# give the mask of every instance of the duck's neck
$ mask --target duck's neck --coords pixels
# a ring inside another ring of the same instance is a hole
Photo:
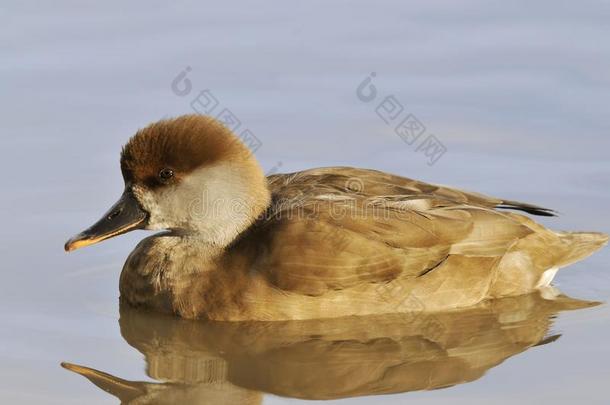
[[[189,210],[191,214],[190,233],[189,237],[194,238],[217,247],[223,248],[229,245],[263,215],[270,203],[271,197],[266,178],[258,165],[253,166],[246,169],[241,165],[232,165],[228,164],[212,168],[208,168],[205,172],[205,188],[198,197],[191,200]]]

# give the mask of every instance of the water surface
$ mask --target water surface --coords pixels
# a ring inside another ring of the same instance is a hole
[[[501,2],[328,2],[206,3],[189,1],[173,7],[161,1],[87,4],[65,1],[43,4],[8,1],[2,8],[2,109],[3,193],[1,198],[3,281],[0,285],[0,312],[4,325],[0,332],[0,399],[1,403],[112,404],[118,400],[60,365],[65,361],[98,369],[125,380],[158,383],[181,382],[168,368],[180,350],[192,350],[193,360],[208,355],[244,372],[245,380],[227,378],[235,389],[267,404],[306,403],[306,398],[334,398],[331,403],[367,404],[378,403],[467,404],[607,402],[606,385],[610,377],[610,309],[606,304],[576,311],[559,311],[551,323],[551,313],[534,317],[540,329],[524,328],[527,332],[515,346],[480,364],[477,373],[441,381],[452,388],[397,393],[434,385],[416,380],[434,367],[434,359],[415,376],[399,374],[395,386],[373,384],[351,376],[335,390],[313,384],[319,370],[310,363],[297,396],[288,384],[281,389],[251,380],[256,363],[268,368],[273,344],[226,359],[221,343],[233,344],[221,331],[193,328],[193,336],[219,336],[220,343],[196,339],[191,348],[181,343],[187,336],[171,322],[148,332],[142,328],[136,344],[126,332],[125,319],[118,306],[118,278],[124,259],[145,232],[136,232],[66,256],[62,248],[65,239],[97,219],[122,191],[117,159],[120,147],[137,128],[162,117],[192,112],[191,101],[208,88],[219,101],[218,109],[229,108],[262,143],[256,154],[265,170],[291,171],[315,166],[348,165],[373,168],[558,209],[562,216],[540,221],[553,229],[610,231],[607,209],[610,203],[610,114],[610,82],[609,5],[591,0],[576,4]],[[605,302],[610,299],[609,251],[604,250],[587,260],[560,271],[555,281],[564,293],[576,298]],[[402,117],[412,113],[448,150],[433,166],[415,144],[408,146],[374,110],[390,94],[403,105]],[[424,344],[407,329],[385,336],[345,337],[364,364],[412,363],[413,346]],[[319,340],[297,340],[296,349],[323,354],[336,339],[318,332]],[[374,71],[378,99],[367,103],[356,97],[356,87]],[[188,66],[191,92],[181,96],[172,91],[171,82]],[[155,364],[154,337],[165,330],[176,335],[158,337],[168,348]],[[392,346],[384,356],[373,350],[386,343]],[[379,374],[361,370],[353,376],[376,378]],[[503,341],[476,333],[472,336],[488,337],[491,349]],[[562,335],[536,347],[535,340]],[[280,350],[278,360],[292,358]]]

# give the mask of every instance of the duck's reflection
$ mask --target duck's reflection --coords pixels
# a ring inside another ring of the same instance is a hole
[[[187,321],[127,308],[121,308],[120,326],[122,335],[127,342],[145,355],[148,375],[160,383],[127,381],[93,369],[64,363],[64,367],[84,376],[96,385],[120,399],[124,403],[153,404],[197,403],[258,404],[262,402],[262,392],[305,399],[327,399],[441,388],[479,379],[488,369],[533,346],[553,342],[558,336],[548,336],[552,320],[559,311],[589,307],[597,303],[575,300],[561,295],[551,300],[535,294],[486,302],[473,309],[443,313],[355,317],[327,320],[231,323]]]

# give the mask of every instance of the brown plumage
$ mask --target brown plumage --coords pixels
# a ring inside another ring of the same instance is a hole
[[[162,120],[152,124],[137,132],[123,148],[121,155],[121,169],[124,177],[127,181],[138,182],[153,187],[163,185],[158,180],[158,171],[164,168],[171,168],[181,174],[187,174],[202,166],[214,164],[220,160],[246,159],[249,152],[225,126],[213,119],[204,119],[200,116],[191,115],[172,120]]]
[[[599,233],[567,233],[550,231],[525,216],[503,210],[514,209],[540,215],[554,215],[551,209],[425,183],[373,170],[339,167],[318,168],[290,174],[277,174],[265,178],[254,157],[234,135],[211,118],[193,115],[162,121],[138,132],[124,148],[121,162],[128,194],[133,194],[147,217],[145,228],[170,230],[143,240],[127,260],[121,276],[121,298],[124,302],[186,317],[225,320],[276,320],[322,318],[420,310],[433,311],[473,305],[486,299],[522,294],[548,286],[556,270],[587,256],[607,243],[607,236]],[[171,179],[158,179],[160,169],[171,168],[175,173]]]

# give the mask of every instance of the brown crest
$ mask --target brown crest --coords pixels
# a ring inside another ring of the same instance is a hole
[[[155,187],[163,184],[159,177],[160,170],[169,169],[174,172],[175,181],[179,181],[185,176],[202,166],[211,165],[216,162],[237,159],[242,160],[247,158],[249,151],[230,130],[212,117],[193,114],[159,121],[139,130],[128,142],[123,148],[121,156],[121,168],[125,182],[144,184],[150,187]]]

